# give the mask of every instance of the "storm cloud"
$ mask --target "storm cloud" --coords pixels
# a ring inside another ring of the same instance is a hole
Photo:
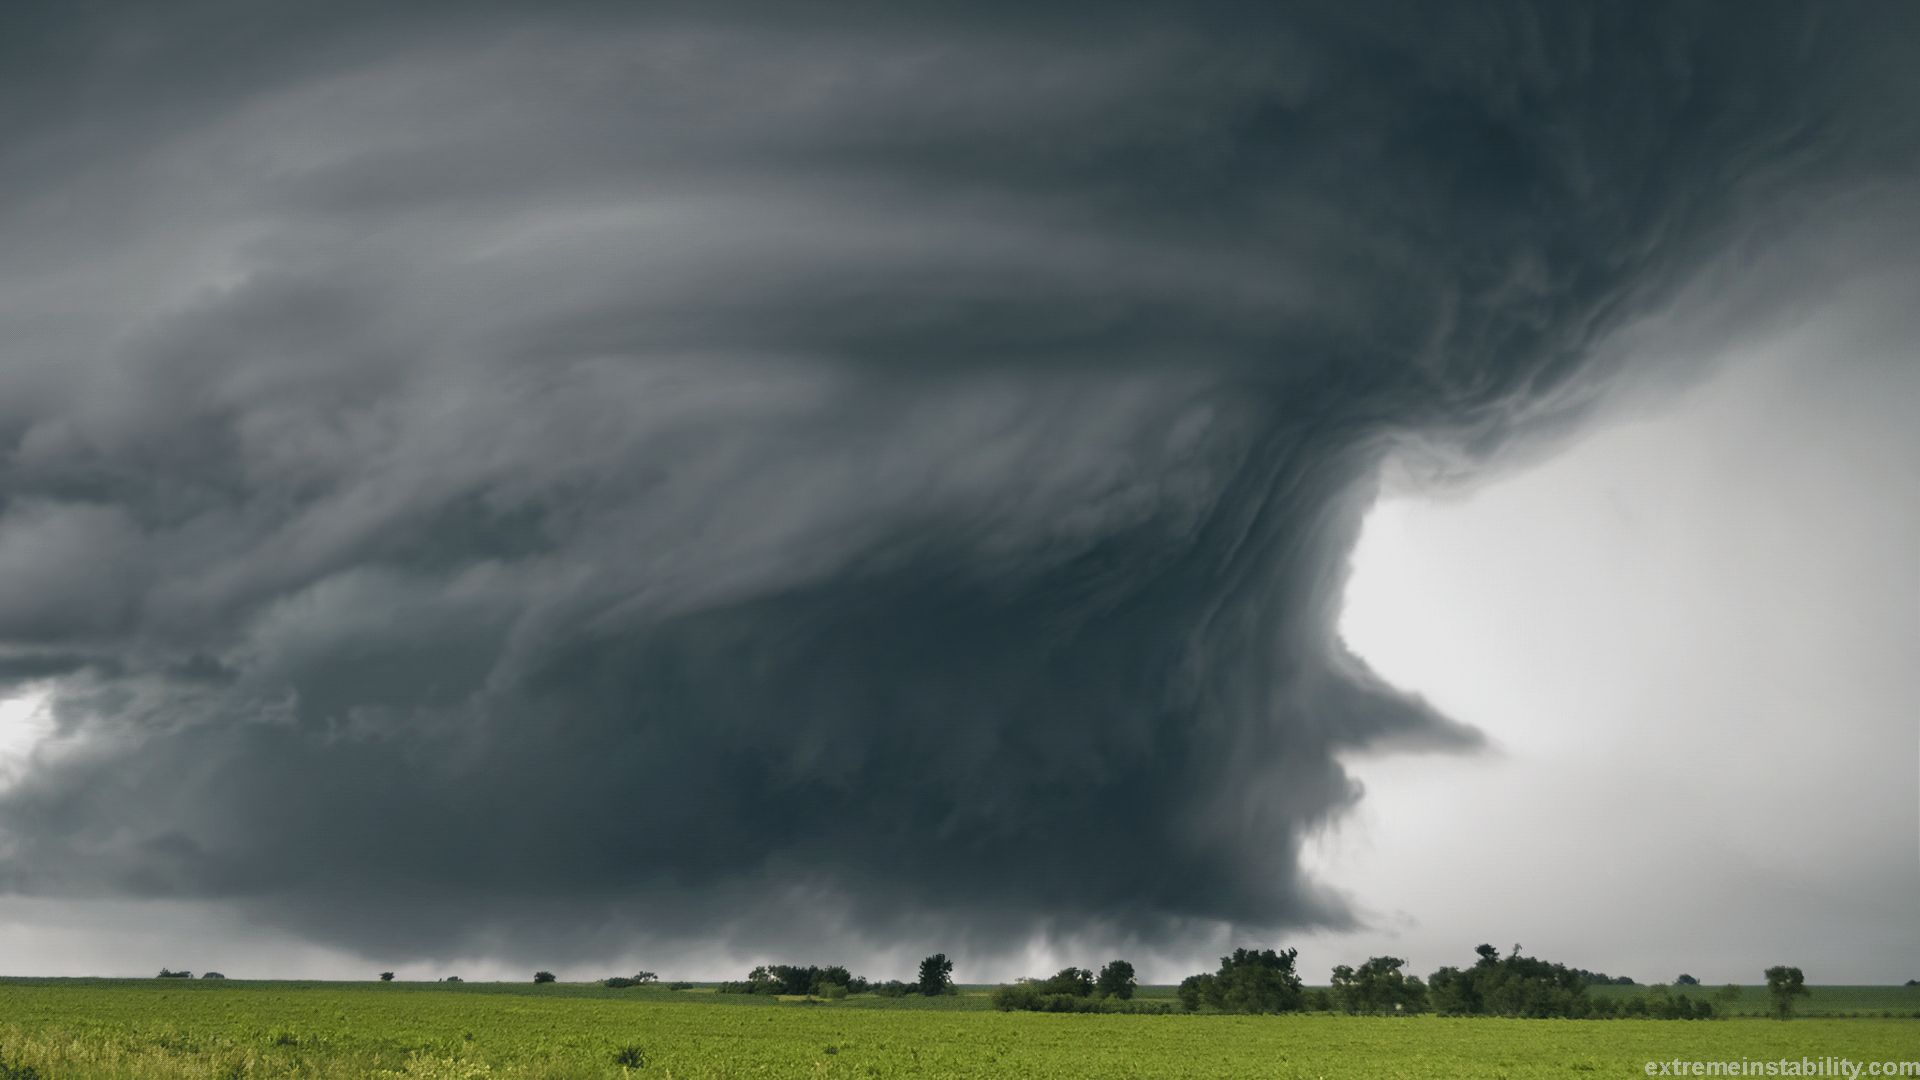
[[[1052,934],[1148,941],[1350,922],[1338,893],[1298,869],[1301,839],[1360,798],[1340,754],[1472,749],[1476,734],[1377,680],[1334,635],[1346,560],[1384,459],[1405,445],[1466,468],[1575,423],[1634,358],[1621,343],[1651,322],[1733,332],[1675,307],[1836,207],[1911,191],[1920,8],[1547,5],[1195,6],[1177,18],[1117,6],[803,7],[281,8],[269,5],[10,8],[0,94],[0,685],[39,687],[57,724],[0,799],[0,891],[43,897],[209,899],[311,939],[385,956],[606,950],[611,942],[703,938],[749,947],[941,937],[994,950]]]

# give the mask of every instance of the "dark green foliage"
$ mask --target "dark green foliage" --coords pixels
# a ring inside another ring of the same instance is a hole
[[[20,1065],[11,1065],[0,1059],[0,1080],[42,1080],[41,1074],[32,1066]]]
[[[622,989],[631,987],[637,984],[634,979],[623,977],[610,977],[602,981],[602,985],[608,988],[617,989]]]
[[[1055,981],[1023,979],[1013,984],[998,987],[989,995],[993,1006],[1002,1011],[1018,1011],[1064,1013],[1107,1013],[1114,1012],[1147,1013],[1169,1011],[1164,1003],[1136,1003],[1114,996],[1096,996],[1074,992],[1051,992],[1048,987]]]
[[[1792,1017],[1795,998],[1809,994],[1801,968],[1781,965],[1767,969],[1765,975],[1767,988],[1771,998],[1774,1015],[1783,1020]]]
[[[1329,995],[1331,1007],[1350,1014],[1392,1014],[1425,1012],[1428,1007],[1428,991],[1419,978],[1406,975],[1401,971],[1407,961],[1393,957],[1374,957],[1356,970],[1344,964],[1333,969],[1331,989]]]
[[[395,973],[391,971],[381,972],[378,979],[383,982],[392,982],[395,977]]]
[[[1503,959],[1491,945],[1477,946],[1478,962],[1465,970],[1446,966],[1433,973],[1428,983],[1428,998],[1434,1010],[1446,1015],[1490,1015],[1531,1017],[1580,1017],[1592,1014],[1586,991],[1590,974],[1521,954],[1518,945]]]
[[[1187,1012],[1194,1012],[1204,1005],[1211,1003],[1217,995],[1215,975],[1209,974],[1197,974],[1186,978],[1178,986],[1176,994],[1183,1010]]]
[[[1096,991],[1102,998],[1115,998],[1121,1000],[1131,999],[1137,986],[1135,970],[1132,964],[1128,961],[1116,959],[1103,966],[1096,980]]]
[[[926,996],[933,996],[951,992],[953,963],[944,953],[937,953],[923,959],[920,965],[917,983],[920,993]]]
[[[1317,1012],[1331,1012],[1334,1008],[1332,996],[1328,990],[1313,989],[1306,992],[1303,998],[1303,1010]]]
[[[658,978],[654,972],[643,970],[637,972],[631,979],[637,984],[648,984],[656,982]]]
[[[695,984],[685,981],[675,981],[666,984],[666,988],[670,991],[681,991],[693,989]]]
[[[456,975],[448,976],[441,980],[443,983],[459,983],[463,982],[462,978]]]
[[[1094,993],[1095,977],[1090,970],[1070,966],[1062,969],[1053,976],[1037,984],[1041,993],[1079,997],[1089,997]]]
[[[209,971],[204,973],[199,977],[204,980],[223,980],[227,977],[222,973],[215,971]]]
[[[1177,993],[1183,1009],[1190,1012],[1204,1005],[1221,1011],[1244,1013],[1273,1013],[1297,1011],[1303,1007],[1304,997],[1301,981],[1295,970],[1296,949],[1277,951],[1270,949],[1258,951],[1241,948],[1222,958],[1221,967],[1215,974],[1191,976],[1181,983]]]
[[[873,993],[878,996],[892,998],[904,997],[917,991],[917,986],[898,980],[889,980],[882,983],[873,984],[871,988]]]
[[[1699,986],[1699,979],[1689,974],[1683,973],[1675,978],[1675,985],[1686,986]]]
[[[1903,984],[1907,987],[1920,987],[1920,979],[1909,979]]]
[[[1636,1019],[1697,1020],[1713,1019],[1716,1015],[1715,1006],[1707,999],[1694,1000],[1683,994],[1674,995],[1665,987],[1656,985],[1643,994],[1620,1000],[1604,998],[1591,1000],[1589,1015],[1599,1018],[1623,1017]]]
[[[542,970],[535,973],[532,980],[536,984],[544,984],[556,982],[556,976],[549,971]]]
[[[745,981],[723,983],[720,988],[721,993],[764,994],[806,996],[828,993],[828,987],[838,987],[849,993],[864,993],[871,987],[867,980],[853,975],[846,967],[839,965],[826,966],[775,964],[755,967]],[[634,977],[636,982],[652,981],[652,973],[644,972]]]
[[[174,971],[167,968],[163,967],[155,977],[165,979],[190,979],[193,974],[189,971]]]
[[[633,1045],[629,1045],[615,1050],[612,1060],[614,1064],[623,1068],[643,1068],[646,1063],[643,1048]]]

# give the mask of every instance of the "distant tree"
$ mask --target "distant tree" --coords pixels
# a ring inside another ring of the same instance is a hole
[[[602,981],[602,985],[607,988],[618,989],[623,989],[636,985],[635,980],[625,977],[620,977],[616,976],[607,978]]]
[[[189,971],[173,971],[163,966],[156,977],[164,979],[190,979],[193,974]]]
[[[462,978],[456,975],[446,976],[442,981],[446,983],[459,983],[463,982]]]
[[[1176,994],[1184,1012],[1196,1012],[1204,1005],[1211,1005],[1217,998],[1217,977],[1212,974],[1197,974],[1186,978],[1178,986]]]
[[[199,977],[205,981],[209,979],[216,980],[223,980],[227,977],[217,971],[206,971]]]
[[[1445,1015],[1484,1014],[1529,1017],[1581,1017],[1595,1014],[1586,992],[1594,974],[1523,955],[1518,948],[1503,958],[1489,945],[1476,947],[1477,962],[1466,970],[1446,966],[1433,973],[1426,986],[1426,998],[1435,1010]]]
[[[636,973],[632,978],[636,984],[644,984],[657,982],[658,978],[654,972],[643,970]]]
[[[1076,997],[1088,997],[1093,994],[1095,986],[1095,976],[1090,970],[1070,966],[1062,969],[1052,977],[1040,983],[1037,988],[1040,993],[1052,995],[1066,995]]]
[[[854,977],[847,967],[835,964],[819,967],[813,980],[813,992],[825,996],[834,996],[832,992],[834,988],[838,988],[840,997],[844,997],[849,990]]]
[[[952,978],[953,962],[943,953],[937,953],[924,959],[920,964],[917,985],[920,993],[927,996],[934,996],[949,992],[952,987]]]
[[[1096,983],[1096,989],[1100,997],[1124,1000],[1131,999],[1137,984],[1135,970],[1129,961],[1116,959],[1103,966],[1099,973]]]
[[[1904,986],[1909,987],[1920,987],[1920,979],[1910,979],[1905,982]]]
[[[1185,1011],[1196,1011],[1202,1004],[1221,1011],[1245,1013],[1274,1013],[1300,1010],[1304,1003],[1304,991],[1294,966],[1297,950],[1277,951],[1270,949],[1258,951],[1240,948],[1223,958],[1217,973],[1191,976],[1180,984],[1178,996]]]
[[[394,980],[395,976],[394,972],[390,971],[380,973],[379,978],[381,982],[390,982]]]
[[[1357,980],[1355,969],[1349,965],[1341,964],[1334,967],[1331,974],[1329,993],[1329,999],[1333,1009],[1351,1014],[1359,1012],[1359,997],[1356,984]]]
[[[556,976],[550,971],[541,970],[536,972],[533,977],[534,984],[541,984],[552,983],[556,981]]]
[[[1409,977],[1401,970],[1407,961],[1393,957],[1373,957],[1356,970],[1346,965],[1339,965],[1333,971],[1330,999],[1333,1007],[1349,1013],[1387,1014],[1423,1012],[1429,1007],[1427,986],[1417,977]]]
[[[1696,986],[1700,985],[1699,980],[1690,974],[1683,973],[1675,978],[1675,985],[1686,986]]]
[[[1714,996],[1725,1005],[1737,1002],[1744,996],[1742,988],[1738,984],[1728,983],[1717,991]]]
[[[1801,968],[1779,965],[1767,969],[1765,973],[1767,987],[1775,1016],[1783,1020],[1792,1017],[1794,1006],[1794,998],[1809,995]]]

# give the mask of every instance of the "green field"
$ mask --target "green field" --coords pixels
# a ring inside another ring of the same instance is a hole
[[[545,1077],[1163,1077],[1226,1078],[1643,1076],[1648,1060],[1848,1056],[1860,1061],[1920,1058],[1920,1021],[1877,1016],[1920,995],[1900,988],[1816,988],[1802,1006],[1813,1013],[1825,997],[1856,1004],[1872,1018],[1811,1017],[1786,1023],[1752,1019],[1705,1022],[1380,1018],[1332,1016],[1051,1015],[993,1012],[978,988],[944,1000],[856,998],[830,1005],[652,988],[611,991],[593,985],[308,983],[12,979],[0,981],[0,1073],[31,1066],[45,1080],[100,1077]]]

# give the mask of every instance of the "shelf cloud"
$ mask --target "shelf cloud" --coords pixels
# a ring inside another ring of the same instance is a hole
[[[54,725],[0,799],[0,891],[28,896],[219,901],[310,940],[381,956],[594,956],[614,943],[706,939],[746,948],[939,940],[998,950],[1057,934],[1152,943],[1353,923],[1338,890],[1300,872],[1300,842],[1362,797],[1342,754],[1474,750],[1477,734],[1377,679],[1334,634],[1347,557],[1387,455],[1408,445],[1467,469],[1574,424],[1636,359],[1621,343],[1654,320],[1733,334],[1701,288],[1807,218],[1911,182],[1916,7],[1499,5],[1462,9],[1410,3],[1261,10],[1197,4],[1177,21],[1122,5],[979,5],[945,16],[901,7],[485,6],[62,5],[15,10],[0,64],[0,693],[44,693]]]

